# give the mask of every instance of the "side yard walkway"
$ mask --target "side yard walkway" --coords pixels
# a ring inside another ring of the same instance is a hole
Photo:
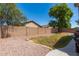
[[[71,41],[66,47],[53,50],[49,52],[46,56],[77,56],[78,55],[75,51],[75,41],[72,39]]]
[[[26,41],[26,38],[22,37],[17,38],[19,37],[15,37],[15,38],[1,39],[0,40],[0,57],[1,55],[6,56],[21,56],[19,55],[24,56],[41,56],[46,55],[49,51],[50,50],[46,47],[33,43],[29,41]]]

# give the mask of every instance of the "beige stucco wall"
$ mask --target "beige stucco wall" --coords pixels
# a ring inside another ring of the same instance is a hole
[[[32,22],[29,23],[28,23],[24,26],[28,27],[32,27],[37,28],[39,26]]]

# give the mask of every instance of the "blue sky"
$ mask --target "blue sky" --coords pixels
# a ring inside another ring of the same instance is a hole
[[[36,22],[41,25],[44,25],[48,24],[48,23],[52,18],[49,17],[48,12],[51,7],[55,5],[55,3],[19,3],[15,5],[20,9],[24,16],[25,16],[30,20],[32,20]],[[71,17],[71,22],[70,22],[72,26],[72,27],[76,27],[77,25],[75,21],[78,19],[78,13],[77,15],[78,11],[76,7],[74,7],[74,4],[70,4],[72,3],[68,4],[68,5],[71,9],[73,12],[74,13],[72,19]]]

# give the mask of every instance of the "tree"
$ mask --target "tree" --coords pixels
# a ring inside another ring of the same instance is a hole
[[[63,28],[70,28],[71,27],[70,20],[73,14],[73,13],[69,7],[68,8],[67,4],[63,3],[61,4],[56,4],[54,7],[50,8],[49,12],[49,16],[56,19],[57,23],[58,31],[61,32]]]
[[[12,3],[11,4],[7,3],[4,3],[0,4],[0,18],[1,30],[1,37],[4,38],[6,36],[3,36],[7,33],[4,31],[3,31],[4,29],[3,26],[5,22],[7,25],[14,25],[15,22],[18,23],[18,21],[22,19],[22,14],[18,8],[17,9],[16,4]],[[8,31],[8,26],[7,29]]]
[[[25,18],[25,16],[23,16],[23,14],[21,12],[18,8],[17,9],[15,4],[11,4],[11,6],[9,6],[10,11],[9,11],[10,17],[11,17],[11,20],[8,21],[9,25],[12,25],[15,26],[17,24],[17,25],[20,25],[21,24],[21,22],[25,20],[26,21],[27,19]],[[10,5],[10,4],[7,4]],[[13,20],[12,20],[13,19]]]
[[[78,20],[76,20],[76,21],[79,26],[79,3],[74,3],[74,6],[77,7],[78,7]]]
[[[57,26],[57,21],[53,20],[51,20],[48,25],[54,28],[58,27]]]

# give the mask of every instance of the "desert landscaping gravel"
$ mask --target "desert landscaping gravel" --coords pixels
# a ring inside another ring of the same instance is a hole
[[[79,56],[78,52],[77,54],[75,50],[76,49],[75,46],[75,41],[72,39],[71,41],[66,47],[53,50],[49,52],[46,56]]]
[[[27,41],[25,37],[14,37],[12,38],[13,37],[5,39],[0,39],[0,56],[42,56],[46,55],[49,51],[49,49],[47,47],[40,45],[34,43],[30,41]]]

